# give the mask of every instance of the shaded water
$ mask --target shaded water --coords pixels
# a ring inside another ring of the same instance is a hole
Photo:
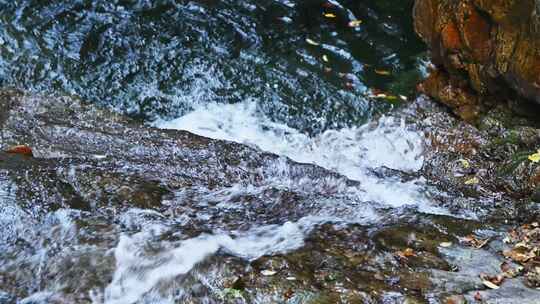
[[[186,130],[212,138],[238,142],[300,162],[316,164],[349,178],[347,183],[334,176],[298,176],[284,157],[261,167],[262,180],[225,182],[218,187],[195,186],[171,190],[173,195],[147,208],[118,208],[112,205],[100,210],[83,211],[61,208],[36,219],[26,215],[27,208],[16,203],[17,185],[8,178],[1,180],[3,253],[0,275],[6,286],[20,286],[16,295],[0,293],[0,299],[25,303],[77,302],[108,303],[218,303],[224,301],[225,282],[235,267],[249,274],[261,259],[300,252],[308,245],[330,250],[336,239],[314,241],[328,223],[336,224],[337,231],[353,225],[367,235],[371,228],[401,221],[400,216],[428,218],[450,212],[433,204],[428,185],[414,174],[423,166],[423,134],[397,117],[380,117],[410,94],[423,68],[423,48],[411,30],[411,1],[336,1],[234,1],[0,1],[0,83],[46,94],[73,94],[89,102],[109,107],[161,128]],[[251,303],[274,303],[284,296],[261,285],[250,292]],[[392,267],[387,250],[376,249],[380,265],[368,265],[366,269]],[[67,181],[78,181],[84,169],[76,166],[58,173]],[[381,167],[398,170],[414,176],[407,179],[376,173]],[[147,153],[148,147],[134,145],[131,153]],[[93,180],[75,187],[100,187]],[[300,295],[290,303],[308,303]],[[396,293],[380,293],[386,298],[396,297]],[[294,205],[287,205],[287,194],[293,198]],[[381,92],[394,98],[375,98]],[[348,26],[355,19],[363,22],[357,26]],[[357,251],[376,248],[370,243]],[[287,209],[272,219],[273,211]],[[183,153],[172,149],[169,156]],[[313,289],[324,290],[318,282]]]
[[[147,119],[177,117],[191,110],[195,105],[213,102],[235,103],[253,99],[260,110],[270,118],[309,133],[317,133],[322,130],[360,124],[367,121],[373,114],[388,110],[396,100],[369,99],[370,88],[408,95],[418,76],[419,55],[424,49],[412,31],[411,15],[412,0],[402,1],[397,5],[392,1],[289,1],[285,0],[243,1],[43,1],[3,1],[0,6],[0,84],[20,87],[41,92],[67,93]],[[357,28],[347,24],[355,19],[363,21]],[[376,74],[379,70],[391,73],[387,75]],[[321,45],[311,45],[307,39]]]

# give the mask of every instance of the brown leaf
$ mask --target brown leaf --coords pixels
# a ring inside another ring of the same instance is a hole
[[[503,251],[503,255],[508,258],[510,258],[515,261],[521,263],[525,263],[536,256],[535,255],[534,253],[521,250],[514,248],[515,249]]]
[[[292,288],[290,288],[284,293],[284,297],[287,299],[293,298],[292,297],[294,294],[294,290],[293,292]]]
[[[9,149],[5,151],[5,152],[9,153],[27,155],[25,156],[33,156],[33,154],[32,150],[29,146],[25,145],[19,145],[11,147]]]
[[[402,251],[398,251],[393,254],[400,259],[405,260],[406,260],[410,257],[417,256],[412,248],[406,248],[406,249]]]
[[[477,291],[474,296],[474,299],[477,301],[481,302],[483,300],[481,295],[480,292]]]
[[[468,235],[465,237],[461,238],[461,242],[466,245],[471,246],[477,249],[479,249],[483,247],[487,244],[488,244],[491,239],[489,238],[482,240],[483,239],[478,239],[476,236],[472,235]]]

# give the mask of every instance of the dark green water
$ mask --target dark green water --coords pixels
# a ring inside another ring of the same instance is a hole
[[[213,102],[226,103],[254,100],[261,111],[272,119],[311,135],[327,129],[362,124],[375,114],[387,111],[397,100],[366,98],[372,88],[395,94],[410,94],[418,76],[419,56],[425,50],[413,33],[411,18],[412,1],[362,1],[356,0],[324,1],[251,0],[145,1],[56,1],[0,0],[0,85],[17,87],[48,94],[73,94],[88,101],[108,106],[142,119],[171,118],[183,115],[197,104]],[[353,19],[363,21],[357,28],[348,25]],[[391,75],[382,75],[374,70],[388,71]],[[321,45],[312,45],[305,40],[309,39]]]

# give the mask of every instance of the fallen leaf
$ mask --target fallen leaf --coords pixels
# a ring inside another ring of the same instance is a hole
[[[482,248],[483,247],[490,241],[490,238],[487,238],[487,239],[479,241],[474,247],[478,249]]]
[[[360,26],[362,22],[361,20],[353,20],[349,22],[348,25],[350,27],[354,27],[352,28]]]
[[[500,274],[499,275],[491,276],[490,276],[486,274],[480,274],[480,278],[485,282],[489,282],[497,286],[498,286],[505,280],[505,276]]]
[[[406,248],[403,253],[405,253],[403,254],[407,257],[415,256],[417,254],[415,254],[413,249],[411,248]]]
[[[500,287],[493,283],[487,280],[484,280],[482,283],[487,287],[491,289],[499,289]]]
[[[336,16],[335,14],[331,13],[323,13],[324,16],[328,18],[335,18]]]
[[[401,251],[397,251],[393,254],[400,259],[405,260],[406,260],[410,257],[417,256],[412,248],[406,248],[405,250]]]
[[[374,72],[379,75],[382,75],[387,76],[391,75],[391,72],[386,70],[383,70],[375,69]]]
[[[464,159],[459,159],[458,161],[460,162],[463,168],[468,169],[470,168],[470,162],[468,160]]]
[[[329,62],[329,59],[327,55],[323,55],[322,58],[324,62]]]
[[[29,146],[25,145],[16,145],[18,146],[13,146],[6,150],[5,152],[15,154],[20,154],[28,156],[33,156],[33,154],[32,150]]]
[[[483,300],[481,295],[480,292],[476,292],[474,296],[474,298],[475,300],[480,302],[481,301]]]
[[[295,281],[296,279],[296,277],[290,276],[285,278],[287,279],[285,280],[291,281]]]
[[[276,274],[277,273],[276,271],[268,270],[262,270],[261,273],[264,276],[272,276]]]
[[[284,297],[287,299],[290,299],[294,294],[294,290],[293,292],[292,288],[290,288],[284,293]]]
[[[531,259],[535,257],[535,254],[531,252],[528,252],[517,249],[511,249],[513,250],[509,250],[503,251],[503,255],[508,258],[510,258],[515,261],[521,263],[525,263]]]
[[[540,151],[537,151],[537,152],[528,156],[528,158],[531,162],[536,163],[540,161]]]
[[[321,45],[317,42],[309,38],[305,38],[307,39],[305,40],[308,44],[316,46],[317,46]]]
[[[479,239],[473,235],[467,235],[467,236],[460,239],[461,242],[465,244],[473,247],[477,249],[479,249],[485,246],[490,240],[490,238],[484,239],[485,240]]]
[[[469,179],[464,182],[465,185],[474,185],[479,183],[479,179],[476,177],[474,177]]]

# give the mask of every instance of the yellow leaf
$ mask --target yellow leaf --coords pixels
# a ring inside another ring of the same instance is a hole
[[[354,21],[350,21],[348,24],[349,27],[356,27],[361,26],[359,25],[363,22],[360,20],[352,20]]]
[[[477,184],[479,183],[479,179],[476,177],[474,177],[470,179],[465,181],[465,185],[472,185]]]
[[[386,98],[390,100],[396,100],[399,98],[396,96],[392,95],[388,95]]]
[[[466,169],[470,168],[470,164],[468,160],[462,159],[457,160],[461,163],[462,167]]]
[[[308,44],[316,46],[320,45],[320,44],[313,40],[309,38],[305,38],[307,39],[305,40]]]
[[[328,18],[335,18],[336,16],[335,14],[331,13],[324,13],[323,15]]]
[[[322,58],[324,62],[329,62],[329,59],[327,55],[323,55]]]
[[[381,70],[375,69],[374,72],[379,75],[382,75],[387,76],[392,74],[390,72],[385,70]]]
[[[536,163],[540,161],[540,150],[539,152],[529,155],[528,158],[531,162]]]

